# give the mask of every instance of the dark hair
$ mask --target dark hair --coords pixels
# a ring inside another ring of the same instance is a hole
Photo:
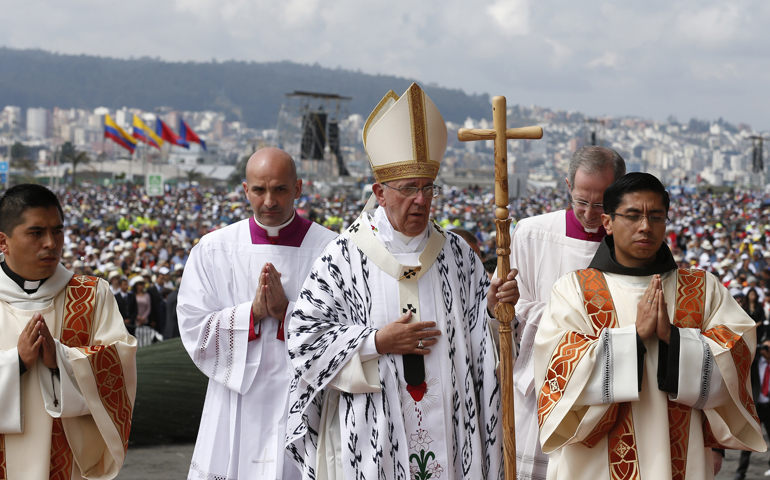
[[[474,244],[478,246],[479,242],[475,235],[471,232],[465,229],[459,228],[453,228],[449,230],[449,231],[458,235],[464,239],[468,244],[472,246]]]
[[[11,237],[14,229],[23,222],[23,215],[26,210],[32,208],[49,208],[54,206],[58,209],[62,222],[64,219],[63,211],[59,201],[55,194],[45,187],[37,184],[19,184],[7,190],[0,200],[0,231]]]
[[[666,212],[668,212],[670,204],[670,198],[668,193],[662,183],[654,176],[648,173],[634,172],[626,175],[614,181],[604,192],[603,201],[604,210],[605,214],[615,213],[626,194],[638,192],[651,192],[660,193]]]
[[[494,256],[484,261],[483,264],[485,270],[488,274],[492,274],[496,271],[497,265],[497,256]]]
[[[761,304],[761,302],[759,302],[759,294],[756,288],[752,287],[750,287],[745,294],[747,301],[750,293],[755,293],[757,303]]]

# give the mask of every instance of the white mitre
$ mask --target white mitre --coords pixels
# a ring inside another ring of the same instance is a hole
[[[447,145],[447,131],[445,123],[436,106],[417,84],[413,83],[401,97],[389,90],[367,119],[363,131],[363,142],[373,170],[376,181],[380,183],[399,179],[421,177],[435,179]]]

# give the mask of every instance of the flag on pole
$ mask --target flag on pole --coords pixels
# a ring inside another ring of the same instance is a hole
[[[185,148],[189,148],[188,143],[182,138],[173,132],[174,131],[159,118],[157,118],[155,131],[156,135],[160,137],[164,140],[169,142],[174,145],[180,146]]]
[[[201,140],[198,136],[184,121],[180,119],[180,137],[187,142],[191,142],[200,144],[203,150],[207,150],[206,146],[205,141]]]
[[[106,114],[104,122],[104,138],[109,138],[122,147],[128,150],[133,154],[136,147],[137,141],[116,124],[109,114]]]
[[[138,116],[134,115],[133,118],[133,136],[134,138],[158,149],[162,146],[163,140],[144,123]]]

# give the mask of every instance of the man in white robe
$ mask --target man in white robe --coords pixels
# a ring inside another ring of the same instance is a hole
[[[296,375],[292,388],[286,445],[307,479],[420,479],[435,478],[496,479],[502,476],[501,398],[495,371],[495,349],[485,317],[485,306],[493,310],[498,301],[515,302],[519,296],[513,272],[504,284],[497,278],[490,284],[479,258],[459,236],[445,231],[429,219],[431,200],[441,191],[434,183],[446,145],[446,126],[437,108],[415,83],[400,98],[392,91],[385,96],[366,122],[363,138],[377,182],[372,186],[379,208],[370,200],[361,215],[317,260],[301,292],[290,321],[288,345]]]
[[[299,216],[293,208],[294,200],[301,195],[302,181],[297,178],[294,160],[284,151],[274,148],[258,150],[248,161],[243,187],[255,216],[203,236],[192,251],[184,272],[179,292],[177,309],[180,335],[187,350],[199,369],[210,378],[199,432],[188,478],[265,479],[291,480],[299,477],[299,472],[291,462],[285,460],[284,440],[289,385],[293,376],[285,343],[285,319],[291,312],[300,287],[316,258],[336,234]]]
[[[625,162],[616,151],[591,145],[577,150],[570,161],[566,182],[570,192],[572,209],[557,211],[519,221],[512,233],[510,266],[517,269],[521,296],[516,307],[515,335],[518,355],[513,369],[517,462],[517,477],[521,480],[545,480],[549,457],[540,448],[536,401],[537,393],[534,387],[534,365],[532,358],[535,337],[542,314],[556,280],[565,274],[588,266],[605,234],[601,219],[603,191],[616,179],[625,175]]]
[[[535,386],[538,390],[538,417],[543,452],[560,454],[550,458],[548,479],[708,479],[714,477],[713,447],[766,451],[751,394],[750,367],[756,345],[754,323],[713,275],[699,270],[679,269],[664,241],[670,197],[655,176],[632,172],[613,183],[605,190],[603,224],[607,233],[588,269],[570,273],[559,279],[554,287],[535,339]]]
[[[22,184],[9,189],[0,200],[0,250],[3,254],[0,276],[0,478],[12,480],[77,479],[110,479],[116,477],[125,460],[136,388],[135,341],[127,332],[113,295],[106,281],[91,277],[75,275],[59,264],[64,243],[62,211],[56,195],[40,185]]]

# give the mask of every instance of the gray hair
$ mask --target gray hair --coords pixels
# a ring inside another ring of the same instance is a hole
[[[612,167],[614,175],[614,180],[618,179],[626,174],[626,167],[625,162],[618,152],[612,149],[596,146],[586,146],[576,150],[570,161],[568,169],[568,179],[570,188],[574,188],[576,172],[580,169],[588,174],[600,173]]]

